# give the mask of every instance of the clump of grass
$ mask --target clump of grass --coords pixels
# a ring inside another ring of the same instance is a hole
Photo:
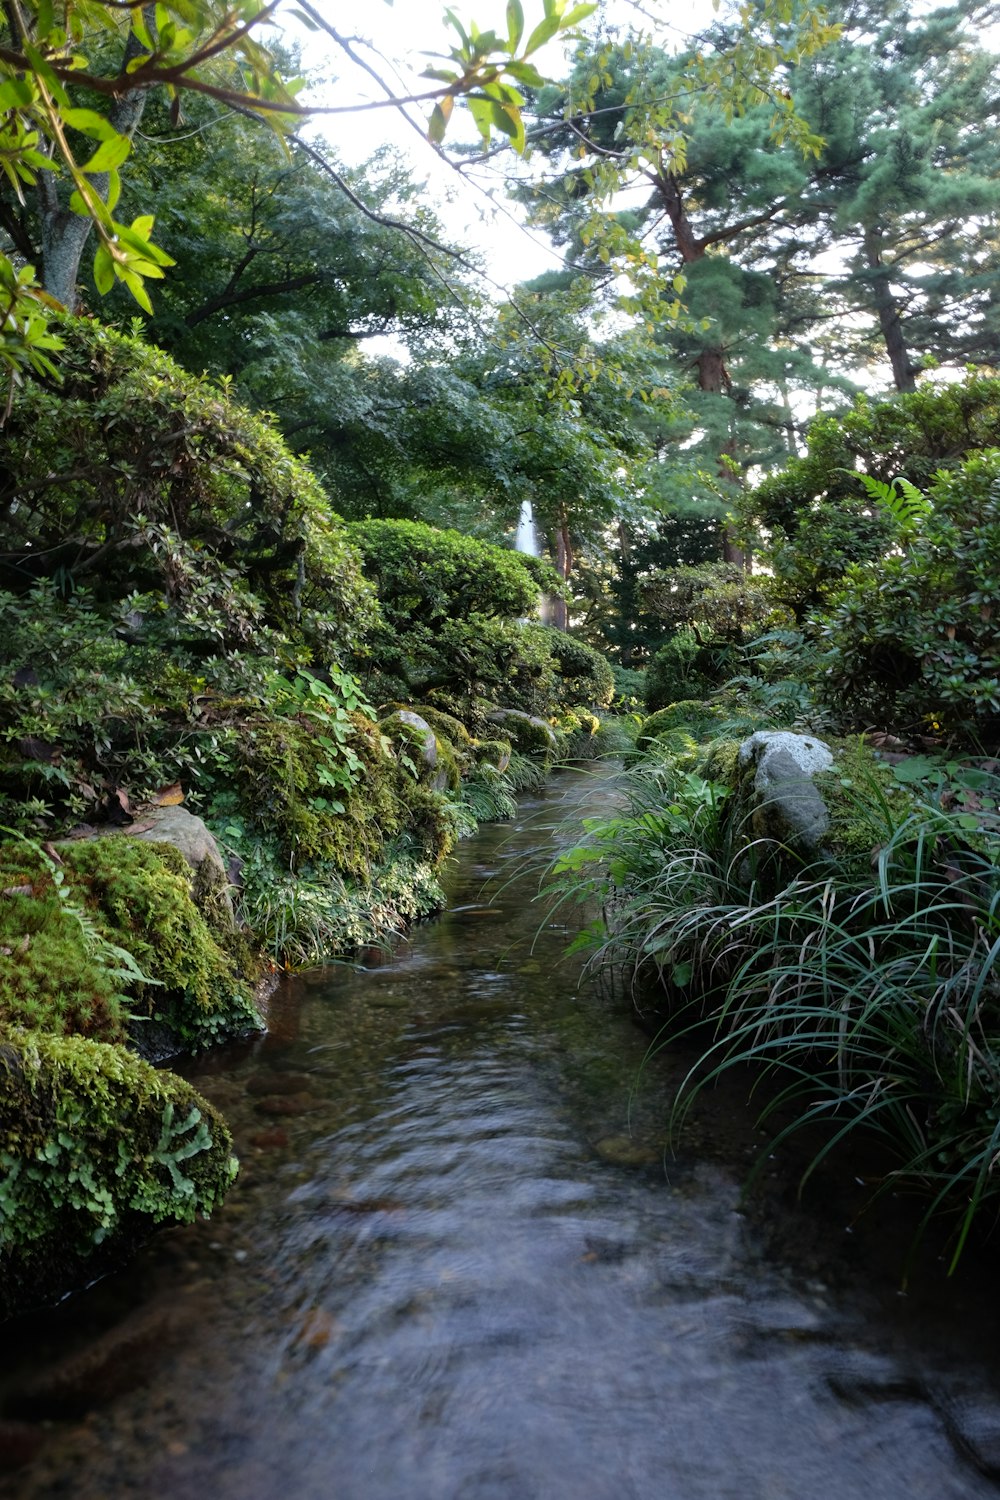
[[[890,1146],[897,1164],[880,1185],[917,1184],[927,1198],[925,1225],[940,1207],[958,1207],[952,1266],[958,1261],[975,1217],[1000,1191],[1000,845],[988,822],[928,801],[895,802],[861,783],[855,792],[869,822],[882,823],[871,862],[796,864],[789,851],[747,841],[727,792],[663,755],[641,759],[624,779],[627,801],[622,815],[588,825],[582,842],[559,858],[549,885],[559,902],[601,900],[602,916],[577,939],[596,965],[625,972],[640,1003],[651,995],[669,1018],[657,1047],[687,1032],[709,1038],[677,1094],[671,1122],[678,1130],[699,1092],[734,1066],[749,1065],[771,1077],[764,1118],[784,1120],[777,1141],[819,1122],[826,1137],[805,1172],[805,1179],[848,1137],[877,1137]]]
[[[460,805],[471,817],[476,825],[485,822],[506,821],[516,817],[517,805],[511,781],[506,772],[500,771],[484,761],[477,766],[474,774],[462,782],[460,790]]]

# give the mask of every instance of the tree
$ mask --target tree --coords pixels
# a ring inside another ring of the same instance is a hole
[[[772,103],[751,104],[737,118],[716,95],[686,97],[700,66],[694,50],[675,55],[625,39],[600,41],[578,60],[572,80],[560,96],[551,88],[539,98],[538,148],[560,169],[555,188],[547,182],[533,198],[536,218],[569,247],[569,254],[597,271],[605,249],[595,234],[595,199],[607,192],[609,162],[644,202],[616,219],[623,242],[636,262],[653,261],[678,301],[659,333],[672,355],[676,376],[691,382],[692,442],[681,465],[688,494],[692,479],[705,500],[734,504],[742,472],[788,454],[794,394],[832,383],[792,332],[814,309],[804,307],[802,286],[783,275],[777,245],[794,220],[810,177],[809,155],[820,143],[799,133],[793,145],[776,130]],[[723,547],[729,561],[745,560],[734,535],[726,532]],[[720,27],[712,40],[716,56],[725,56],[728,38]],[[654,101],[674,100],[658,117]],[[672,470],[664,465],[660,484]]]
[[[858,363],[887,360],[896,390],[914,390],[917,374],[927,360],[957,366],[996,363],[1000,355],[1000,256],[1000,170],[993,144],[1000,106],[997,59],[978,44],[977,35],[995,12],[993,1],[965,0],[923,14],[908,0],[834,7],[845,18],[842,39],[827,53],[804,62],[794,78],[795,102],[824,139],[809,195],[812,257],[829,248],[842,267],[823,276],[824,295],[833,299],[842,358]]]
[[[872,500],[868,485],[872,479],[888,487],[901,477],[923,489],[968,456],[1000,445],[1000,380],[976,373],[962,382],[936,385],[924,382],[916,390],[877,401],[860,396],[851,410],[838,416],[818,418],[810,427],[807,452],[748,492],[744,500],[746,525],[762,527],[769,538],[765,554],[780,598],[801,618],[822,605],[849,567],[881,559],[896,541],[888,516]]]
[[[103,294],[121,280],[143,308],[150,308],[145,280],[161,277],[170,258],[152,242],[153,215],[141,214],[128,226],[114,218],[124,164],[149,90],[164,88],[178,115],[181,96],[198,93],[266,119],[279,131],[310,112],[280,79],[270,52],[256,40],[262,24],[273,19],[281,0],[166,0],[155,8],[122,6],[117,0],[67,0],[58,16],[47,0],[24,0],[0,15],[0,161],[9,193],[23,206],[26,188],[38,190],[42,225],[44,294],[37,286],[34,268],[0,256],[0,290],[8,303],[0,319],[0,358],[15,377],[26,367],[49,373],[57,338],[49,332],[45,308],[53,300],[72,305],[80,258],[92,228],[97,238],[93,278]],[[442,69],[431,70],[434,87],[415,97],[434,103],[431,137],[441,140],[456,99],[466,97],[484,138],[497,126],[520,145],[520,92],[506,77],[541,83],[529,57],[546,41],[585,18],[594,7],[588,3],[567,11],[566,0],[543,0],[544,17],[525,39],[522,6],[511,0],[506,38],[449,20],[460,36]],[[3,219],[16,256],[25,220],[9,203]],[[329,23],[307,4],[303,10],[313,24],[330,30]],[[325,113],[353,107],[333,105]]]

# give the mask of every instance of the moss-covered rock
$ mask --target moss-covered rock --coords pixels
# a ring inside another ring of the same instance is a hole
[[[716,705],[696,700],[681,700],[666,707],[649,716],[640,727],[637,742],[640,748],[654,740],[677,731],[683,731],[697,742],[709,739],[724,716],[721,708]]]
[[[741,843],[754,848],[755,858],[797,863],[821,860],[848,877],[870,875],[873,856],[915,804],[909,791],[896,780],[891,771],[861,739],[819,741],[816,737],[780,732],[757,732],[746,740],[718,739],[700,747],[695,768],[703,778],[720,784],[728,790],[727,820]],[[789,754],[789,741],[802,747],[798,759]]]
[[[455,750],[443,733],[435,731],[423,715],[412,709],[398,709],[380,722],[381,732],[394,746],[402,764],[419,780],[429,783],[436,791],[457,790],[461,780],[461,770]]]
[[[497,709],[489,714],[489,721],[496,725],[517,751],[525,755],[551,757],[559,752],[561,740],[555,729],[546,721],[538,716],[514,709]]]
[[[0,844],[0,949],[6,954],[0,969],[0,1025],[88,1036],[107,1041],[124,1041],[129,1025],[155,1019],[169,1026],[179,1046],[196,1047],[261,1026],[253,1003],[254,975],[240,974],[236,960],[191,897],[191,871],[183,855],[171,846],[144,844],[120,835],[63,845],[57,859],[26,839]],[[241,946],[239,935],[229,929],[234,949]]]
[[[0,1032],[0,1318],[35,1300],[58,1297],[142,1239],[157,1223],[186,1222],[213,1210],[237,1173],[231,1138],[222,1118],[189,1084],[171,1074],[158,1071],[122,1048],[79,1037],[62,1037],[14,1029]]]
[[[456,752],[464,752],[472,746],[473,737],[469,730],[459,718],[452,714],[421,702],[415,709],[437,736],[445,738]],[[406,705],[394,705],[398,708]]]
[[[476,767],[487,765],[499,772],[505,772],[510,765],[512,750],[511,740],[504,738],[475,740],[472,745],[472,758]]]

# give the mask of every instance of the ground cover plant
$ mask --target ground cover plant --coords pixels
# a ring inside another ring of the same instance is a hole
[[[728,1069],[749,1065],[768,1079],[763,1117],[771,1126],[769,1145],[807,1127],[820,1127],[823,1141],[805,1177],[848,1139],[877,1140],[894,1162],[872,1191],[916,1187],[926,1199],[925,1225],[939,1209],[954,1214],[952,1266],[957,1262],[976,1217],[988,1218],[999,1194],[994,1165],[1000,1145],[1000,853],[995,810],[1000,789],[994,768],[924,762],[903,777],[846,748],[838,757],[833,842],[838,855],[811,862],[753,837],[739,816],[726,741],[700,748],[659,743],[636,760],[624,779],[625,813],[587,826],[583,840],[556,860],[551,893],[562,904],[599,899],[603,916],[578,938],[596,963],[623,972],[639,1006],[663,1024],[655,1047],[691,1037],[695,1060],[675,1102],[673,1124],[679,1130],[698,1093]]]

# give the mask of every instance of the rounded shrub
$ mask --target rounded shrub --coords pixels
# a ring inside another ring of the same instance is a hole
[[[722,709],[715,705],[696,700],[682,700],[658,711],[647,718],[640,727],[637,742],[640,747],[663,736],[680,730],[696,741],[707,740],[718,732],[719,723],[724,717]]]
[[[271,424],[232,401],[225,386],[184,372],[169,356],[132,337],[83,318],[59,320],[64,343],[60,384],[26,383],[5,427],[5,463],[17,477],[18,493],[32,497],[0,562],[0,585],[19,595],[39,578],[58,576],[65,594],[85,585],[99,603],[114,606],[128,599],[128,628],[138,642],[174,641],[203,656],[257,643],[262,626],[276,628],[310,644],[319,660],[359,642],[377,615],[373,591],[362,575],[360,559],[315,475],[288,448]]]
[[[681,629],[661,646],[650,661],[642,682],[642,692],[647,712],[653,713],[674,703],[706,696],[715,690],[734,668],[734,654],[731,647],[724,643],[714,646],[702,645],[691,630]]]

